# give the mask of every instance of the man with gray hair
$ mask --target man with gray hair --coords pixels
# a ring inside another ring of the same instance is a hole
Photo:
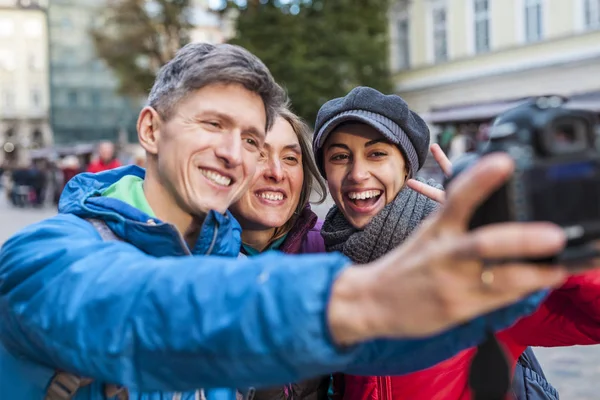
[[[288,256],[273,252],[239,260],[240,227],[226,209],[246,191],[259,161],[266,134],[286,97],[262,62],[242,48],[229,45],[190,44],[182,49],[160,72],[137,124],[139,140],[147,155],[147,170],[132,165],[96,174],[81,174],[70,181],[62,195],[57,216],[23,229],[2,246],[0,260],[0,399],[69,399],[132,398],[233,400],[239,392],[218,387],[244,388],[281,384],[336,371],[370,375],[407,373],[433,365],[483,340],[487,328],[501,329],[537,307],[543,292],[513,304],[533,291],[561,284],[566,270],[512,262],[485,272],[485,285],[481,282],[483,259],[512,259],[553,254],[565,246],[563,231],[550,224],[506,224],[466,233],[467,220],[475,207],[509,175],[513,164],[502,156],[491,157],[456,180],[441,211],[400,247],[372,264],[354,266],[341,254]]]

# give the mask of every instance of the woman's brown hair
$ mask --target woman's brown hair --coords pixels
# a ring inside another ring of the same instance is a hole
[[[293,215],[284,225],[276,229],[272,242],[286,235],[292,228],[300,215],[309,202],[320,204],[324,202],[327,196],[327,187],[318,170],[312,150],[311,142],[312,130],[304,120],[291,111],[289,107],[286,106],[279,109],[276,116],[282,118],[289,123],[296,134],[300,145],[302,156],[302,165],[304,178],[301,192],[297,206]],[[312,193],[317,195],[316,199],[310,202]]]

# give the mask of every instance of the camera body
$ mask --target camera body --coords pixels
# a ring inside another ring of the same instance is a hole
[[[549,221],[562,226],[567,234],[568,242],[564,252],[549,259],[528,261],[566,264],[598,256],[598,251],[589,245],[592,240],[600,238],[600,155],[596,141],[599,125],[596,115],[592,112],[570,109],[564,106],[564,100],[558,97],[541,97],[507,111],[498,117],[491,128],[490,139],[486,146],[479,153],[468,155],[454,165],[454,177],[474,164],[481,155],[498,152],[508,153],[515,162],[515,173],[477,209],[470,222],[470,229],[494,223],[513,221]]]

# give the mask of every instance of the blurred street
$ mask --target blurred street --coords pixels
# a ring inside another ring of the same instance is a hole
[[[596,378],[600,372],[600,346],[545,349],[541,348],[535,349],[537,355],[549,380],[559,391],[562,399],[571,400],[597,400],[599,385]],[[17,209],[9,205],[3,190],[0,194],[0,244],[7,240],[14,232],[27,225],[56,214],[53,208],[36,209]],[[329,198],[324,204],[313,207],[320,217],[324,217],[332,202]]]
[[[49,208],[37,209],[30,208],[24,209],[18,209],[11,206],[7,199],[5,190],[0,189],[0,244],[4,243],[14,232],[28,225],[53,215],[57,212],[53,209]]]
[[[559,392],[560,398],[566,400],[597,400],[599,391],[598,373],[600,372],[600,346],[581,346],[566,348],[535,348],[535,352],[540,362],[549,381]]]

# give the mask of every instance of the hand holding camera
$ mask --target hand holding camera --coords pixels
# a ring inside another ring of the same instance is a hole
[[[468,224],[474,210],[512,175],[514,164],[510,157],[503,153],[484,156],[477,166],[458,177],[449,189],[447,200],[442,208],[425,221],[417,231],[401,246],[370,265],[351,267],[342,273],[334,286],[329,313],[333,335],[337,343],[350,344],[379,337],[423,337],[438,333],[451,327],[515,302],[527,295],[536,291],[561,285],[567,276],[566,270],[560,267],[550,268],[519,260],[546,257],[561,251],[565,244],[564,232],[554,224],[543,222],[511,223],[495,224],[468,232]],[[488,267],[483,261],[490,259],[516,260],[499,266]],[[419,304],[405,300],[420,298]],[[349,328],[347,321],[352,321],[353,327]]]
[[[432,146],[432,154],[448,178],[446,183],[450,184],[457,176],[477,163],[481,156],[498,152],[508,154],[515,163],[515,170],[511,177],[487,199],[475,212],[469,223],[470,229],[501,222],[547,221],[562,226],[568,241],[566,248],[559,254],[541,259],[532,259],[528,261],[567,265],[580,268],[581,264],[600,256],[596,240],[600,238],[600,156],[596,141],[599,123],[595,113],[579,110],[573,110],[566,107],[563,99],[556,97],[541,97],[506,112],[496,119],[491,130],[490,141],[479,154],[467,154],[453,166],[437,145]],[[416,181],[410,181],[408,186],[442,203],[445,198],[445,193]]]

